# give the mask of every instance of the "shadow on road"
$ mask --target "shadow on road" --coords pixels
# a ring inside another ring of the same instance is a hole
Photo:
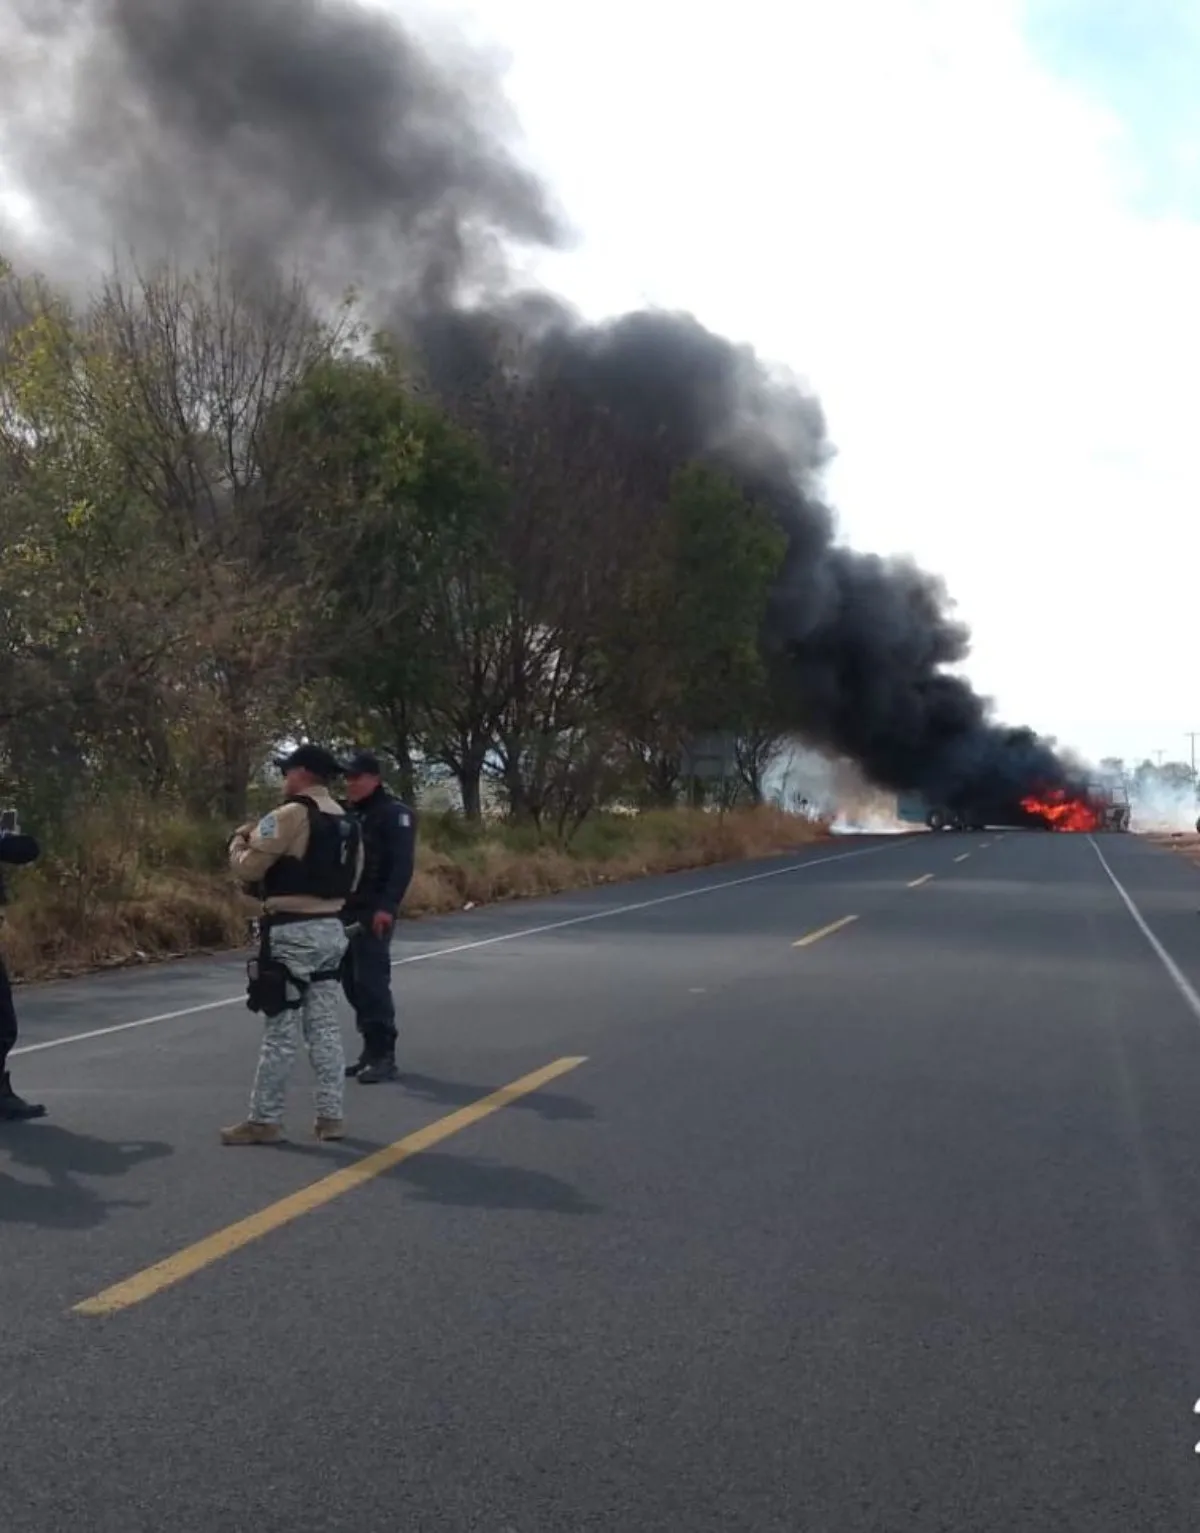
[[[392,1140],[367,1140],[347,1134],[342,1140],[327,1142],[311,1142],[290,1138],[269,1147],[270,1153],[282,1155],[288,1154],[312,1159],[318,1163],[324,1162],[331,1171],[340,1169],[340,1163],[352,1163],[389,1146]]]
[[[403,1071],[400,1083],[405,1092],[423,1100],[455,1108],[473,1104],[500,1088],[445,1080],[415,1072]],[[511,1102],[505,1110],[521,1109],[534,1111],[549,1121],[584,1121],[594,1119],[595,1113],[591,1107],[570,1096],[539,1090]]]
[[[518,1210],[573,1215],[601,1213],[601,1207],[585,1198],[572,1184],[547,1173],[446,1153],[422,1152],[385,1173],[386,1178],[402,1182],[417,1194],[417,1201],[452,1206],[504,1210]]]
[[[102,1223],[113,1209],[146,1207],[147,1200],[107,1199],[76,1178],[121,1176],[143,1162],[173,1154],[173,1146],[160,1141],[108,1141],[66,1130],[55,1124],[31,1124],[7,1126],[0,1133],[0,1223],[25,1223],[51,1228],[89,1228]],[[29,1168],[42,1175],[31,1179],[3,1175],[6,1166]]]
[[[571,1214],[596,1214],[603,1209],[585,1199],[571,1184],[548,1174],[450,1154],[422,1151],[384,1172],[381,1180],[398,1180],[416,1192],[419,1201],[454,1206]],[[349,1137],[333,1145],[311,1145],[289,1141],[272,1148],[278,1153],[290,1153],[322,1162],[329,1173],[339,1170],[386,1146]]]

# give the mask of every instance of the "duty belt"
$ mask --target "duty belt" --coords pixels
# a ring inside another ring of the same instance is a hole
[[[258,940],[258,953],[247,964],[247,1009],[273,1015],[302,1007],[304,993],[312,983],[335,980],[341,977],[341,965],[312,972],[307,979],[300,979],[281,961],[270,954],[269,933],[274,927],[325,919],[340,920],[338,913],[266,912],[255,924],[255,935]],[[289,983],[301,993],[293,998],[286,993]]]

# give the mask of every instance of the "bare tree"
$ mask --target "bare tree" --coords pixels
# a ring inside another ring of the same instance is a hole
[[[347,342],[346,326],[331,326],[315,316],[302,283],[262,278],[216,260],[203,272],[182,272],[169,266],[108,279],[89,319],[110,364],[93,374],[91,406],[103,422],[126,483],[154,513],[154,533],[185,577],[189,600],[187,642],[175,655],[175,701],[187,796],[233,818],[243,815],[252,763],[292,707],[292,691],[312,660],[305,646],[305,620],[317,597],[320,569],[305,547],[304,486],[292,469],[291,444],[278,428],[285,404],[309,374]]]

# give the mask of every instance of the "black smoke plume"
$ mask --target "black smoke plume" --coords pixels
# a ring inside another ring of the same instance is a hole
[[[558,242],[563,230],[548,195],[506,145],[511,127],[492,72],[474,56],[432,47],[386,14],[335,0],[25,0],[0,28],[0,114],[7,174],[31,197],[38,216],[37,255],[57,275],[100,265],[120,246],[151,255],[196,253],[215,236],[242,256],[287,268],[298,262],[336,288],[353,277],[422,345],[432,373],[486,359],[490,317],[525,324],[532,356],[605,406],[635,436],[666,444],[679,461],[706,456],[725,465],[774,510],[790,536],[786,567],[772,601],[765,644],[789,680],[809,740],[854,758],[881,787],[916,790],[956,808],[980,802],[996,817],[1010,814],[1022,793],[1068,785],[1072,772],[1047,741],[992,722],[986,702],[947,667],[966,658],[969,634],[951,615],[941,582],[908,563],[841,548],[818,481],[830,453],[820,407],[797,383],[773,378],[750,351],[731,345],[687,316],[638,312],[599,326],[584,325],[552,295],[516,293],[507,273],[506,251]]]

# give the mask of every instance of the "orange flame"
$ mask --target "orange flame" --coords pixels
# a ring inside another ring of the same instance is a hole
[[[1069,832],[1089,832],[1095,830],[1101,821],[1097,810],[1083,798],[1070,798],[1064,790],[1057,790],[1040,799],[1032,795],[1021,800],[1023,810],[1044,819],[1054,831]]]

